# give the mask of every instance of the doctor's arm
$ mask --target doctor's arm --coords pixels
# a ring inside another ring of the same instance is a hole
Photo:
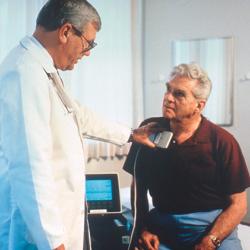
[[[52,250],[65,250],[65,248],[63,244],[58,247]]]
[[[217,238],[219,241],[223,241],[235,228],[241,221],[245,215],[247,211],[247,202],[246,191],[243,191],[243,192],[230,195],[230,205],[218,216],[211,229],[206,236],[202,239],[200,243],[195,246],[195,250],[212,250],[217,248],[215,243],[212,242],[216,240]],[[214,238],[214,240],[211,239]]]
[[[156,123],[151,123],[141,127],[132,130],[127,126],[114,122],[110,121],[98,114],[92,111],[86,107],[80,106],[78,104],[80,111],[80,117],[82,134],[87,138],[97,140],[103,141],[115,144],[120,146],[128,142],[136,142],[154,148],[155,144],[149,139],[149,136],[159,130]]]

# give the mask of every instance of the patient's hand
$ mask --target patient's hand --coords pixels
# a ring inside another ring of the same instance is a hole
[[[144,248],[142,249],[151,250],[158,250],[159,246],[159,240],[157,235],[153,234],[150,232],[146,230],[144,230],[141,234],[141,238],[139,240],[139,244]]]
[[[215,250],[216,248],[214,244],[212,243],[211,239],[207,236],[205,236],[201,241],[201,242],[197,244],[194,248],[194,250]]]

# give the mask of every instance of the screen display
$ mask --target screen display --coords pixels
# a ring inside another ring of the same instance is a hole
[[[94,180],[87,180],[86,183],[86,195],[87,201],[111,201],[112,199],[112,181],[109,179],[96,180],[92,179]]]

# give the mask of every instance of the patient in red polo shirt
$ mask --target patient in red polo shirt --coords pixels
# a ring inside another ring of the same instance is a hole
[[[221,250],[238,250],[243,249],[237,235],[237,226],[244,216],[247,210],[246,188],[250,186],[250,179],[246,164],[239,145],[233,136],[225,130],[209,121],[201,114],[211,91],[211,82],[205,71],[196,63],[176,65],[170,75],[170,80],[166,84],[166,90],[163,101],[162,110],[163,117],[152,118],[145,120],[142,125],[152,122],[157,122],[164,130],[173,132],[173,137],[168,149],[158,148],[152,149],[133,143],[124,166],[125,170],[134,176],[132,185],[132,189],[136,192],[136,201],[134,205],[136,213],[136,234],[134,240],[133,249],[166,250],[210,250],[219,248]],[[154,208],[149,211],[147,195],[148,190],[152,198]]]

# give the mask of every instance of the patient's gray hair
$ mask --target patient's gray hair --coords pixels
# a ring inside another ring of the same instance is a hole
[[[37,19],[36,24],[42,26],[48,31],[53,31],[59,28],[67,22],[72,24],[78,29],[84,33],[84,29],[88,23],[92,23],[98,32],[101,28],[101,20],[99,15],[95,8],[91,4],[85,0],[49,0],[42,8],[39,13]]]
[[[212,86],[211,80],[209,78],[206,72],[196,63],[191,63],[189,64],[181,64],[177,66],[175,66],[170,74],[170,79],[172,79],[176,77],[186,77],[193,80],[197,80],[198,81],[197,85],[192,91],[196,99],[203,99],[207,100],[210,94]]]

